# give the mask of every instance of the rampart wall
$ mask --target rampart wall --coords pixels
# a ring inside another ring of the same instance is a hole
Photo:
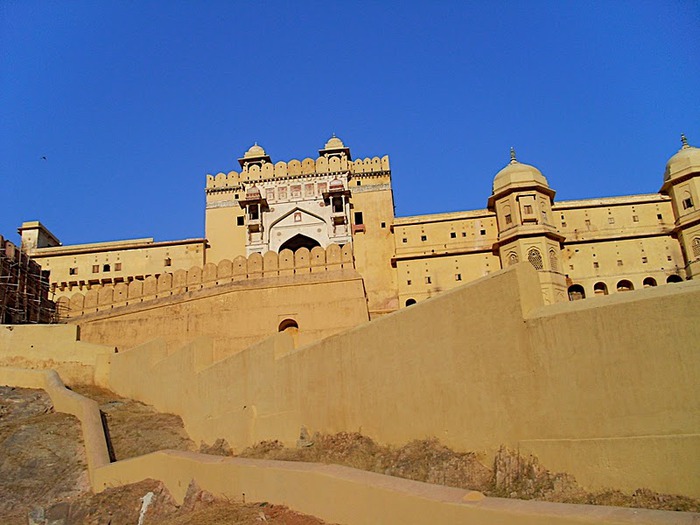
[[[368,317],[363,281],[354,269],[351,246],[330,245],[326,250],[319,247],[309,250],[271,252],[222,261],[217,265],[212,264],[134,282],[74,295],[70,300],[70,322],[80,325],[81,340],[103,344],[112,344],[124,350],[160,336],[173,351],[195,337],[205,336],[212,339],[217,359],[234,353],[277,332],[284,321],[292,320],[298,325],[297,344],[307,344],[366,322]]]
[[[210,443],[221,436],[237,448],[270,438],[294,444],[303,425],[312,432],[359,431],[385,443],[404,443],[412,439],[434,436],[457,450],[475,450],[491,454],[501,444],[528,450],[540,457],[549,468],[570,472],[589,490],[613,487],[631,491],[643,486],[661,492],[700,496],[700,459],[696,451],[700,449],[700,359],[695,351],[700,329],[700,285],[694,282],[594,299],[581,303],[543,307],[537,274],[528,264],[520,264],[380,319],[296,350],[288,334],[278,335],[218,362],[206,341],[196,341],[171,355],[157,342],[111,357],[108,385],[118,393],[151,403],[161,410],[180,414],[192,438]]]
[[[352,160],[346,158],[334,157],[330,158],[320,157],[316,159],[308,158],[301,160],[294,159],[287,162],[281,161],[274,163],[265,163],[261,166],[257,165],[248,166],[241,172],[232,171],[228,173],[221,172],[215,175],[207,175],[206,188],[210,189],[234,187],[240,186],[241,182],[265,179],[279,179],[330,173],[350,171],[354,175],[360,176],[387,173],[390,169],[388,156]]]
[[[314,515],[331,522],[338,522],[350,525],[371,525],[377,523],[392,525],[420,524],[437,522],[470,525],[489,523],[528,525],[570,525],[582,523],[603,524],[689,525],[696,522],[696,515],[685,513],[488,498],[477,492],[435,485],[360,471],[342,466],[232,458],[166,450],[114,463],[109,462],[108,448],[97,403],[66,389],[54,370],[38,371],[0,367],[0,385],[45,389],[50,397],[56,410],[74,415],[80,421],[90,482],[95,492],[151,478],[162,480],[177,502],[182,504],[189,482],[194,480],[200,488],[220,497],[236,501],[263,501],[286,505],[298,511]]]

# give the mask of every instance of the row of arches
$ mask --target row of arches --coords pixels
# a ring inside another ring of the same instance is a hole
[[[574,284],[568,287],[568,296],[570,301],[580,300],[586,298],[586,293],[584,287],[579,284]],[[616,292],[622,292],[634,290],[634,285],[629,279],[621,279],[615,286]],[[601,281],[593,284],[593,291],[594,295],[609,295],[609,289],[605,282]],[[657,286],[657,280],[653,277],[649,276],[644,279],[642,283],[644,288]],[[678,274],[672,274],[666,278],[666,283],[673,283],[682,282],[683,280]]]

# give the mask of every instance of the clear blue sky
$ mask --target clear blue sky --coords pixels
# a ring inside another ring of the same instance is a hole
[[[313,156],[334,131],[358,157],[390,154],[397,216],[485,208],[494,174],[508,162],[510,145],[515,146],[519,159],[541,169],[561,199],[657,192],[667,159],[680,148],[679,134],[684,131],[693,145],[700,146],[700,1],[403,2],[61,1],[0,1],[0,233],[16,241],[15,229],[25,220],[42,220],[65,244],[150,236],[160,240],[204,236],[204,174],[238,169],[237,158],[257,140],[276,161]]]

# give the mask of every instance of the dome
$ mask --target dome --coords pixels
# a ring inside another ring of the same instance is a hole
[[[700,148],[694,147],[689,145],[685,135],[681,135],[682,148],[667,161],[664,177],[664,182],[668,181],[675,175],[681,172],[691,172],[695,171],[700,172]]]
[[[259,189],[255,186],[250,186],[246,191],[245,196],[246,200],[257,200],[261,199],[261,193]]]
[[[333,134],[333,135],[326,143],[324,149],[328,150],[339,149],[343,149],[346,147],[345,146],[341,139],[340,139]]]
[[[260,146],[256,143],[245,152],[244,158],[254,158],[267,156],[265,150]]]
[[[493,181],[493,194],[512,184],[529,183],[535,182],[541,185],[548,186],[548,182],[541,172],[533,166],[518,162],[515,157],[515,151],[511,147],[511,161],[507,166],[497,173]]]
[[[342,181],[336,178],[331,181],[329,185],[329,188],[331,191],[336,190],[343,190],[344,188]]]

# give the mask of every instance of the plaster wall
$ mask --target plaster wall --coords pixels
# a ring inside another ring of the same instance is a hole
[[[295,443],[301,425],[313,432],[359,431],[385,443],[404,443],[412,439],[434,436],[457,450],[476,450],[490,456],[501,444],[528,450],[540,456],[547,467],[572,473],[589,490],[612,486],[626,491],[641,488],[700,497],[698,453],[700,448],[699,365],[694,342],[698,340],[700,286],[693,282],[541,308],[543,303],[538,274],[525,262],[411,307],[297,350],[288,334],[279,335],[209,366],[205,340],[169,355],[157,344],[112,356],[109,383],[115,391],[181,415],[194,441],[212,442],[223,436],[236,448],[267,439],[280,439],[289,444]]]
[[[101,359],[114,353],[114,347],[106,346],[79,341],[78,327],[71,325],[0,325],[0,366],[33,369],[55,369],[67,384],[90,383],[95,382],[95,370]]]
[[[168,292],[160,296],[122,306],[118,305],[70,320],[80,326],[82,340],[96,343],[116,345],[120,350],[131,348],[155,338],[162,338],[170,349],[174,350],[196,337],[206,336],[213,341],[215,357],[221,358],[241,350],[278,332],[281,322],[290,318],[298,323],[298,344],[310,343],[368,321],[367,307],[362,280],[354,270],[349,269],[312,273],[307,265],[306,274],[269,277],[260,276],[213,286],[175,294]]]

